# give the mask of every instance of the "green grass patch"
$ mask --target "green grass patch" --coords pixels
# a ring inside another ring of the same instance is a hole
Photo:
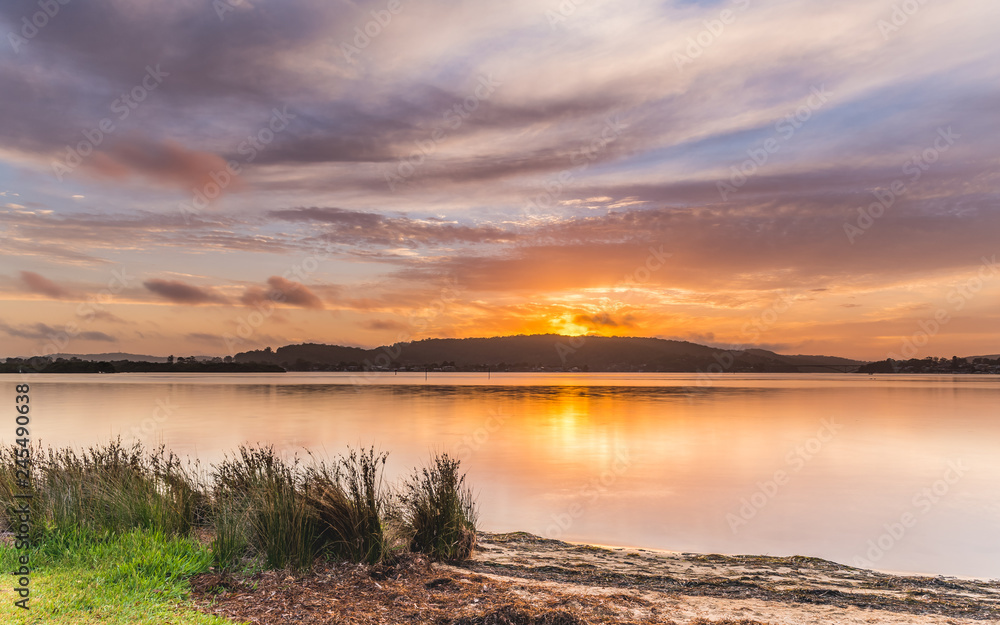
[[[0,622],[15,624],[41,623],[59,625],[100,623],[114,625],[156,623],[212,625],[226,625],[229,621],[195,611],[186,601],[190,592],[188,577],[207,570],[213,560],[210,550],[193,539],[167,535],[157,530],[133,530],[120,534],[76,530],[64,532],[50,532],[43,543],[30,551],[32,573],[30,610],[26,611],[13,605],[17,598],[8,581],[0,585]],[[5,573],[15,570],[17,558],[25,552],[6,545],[0,548],[0,565]]]

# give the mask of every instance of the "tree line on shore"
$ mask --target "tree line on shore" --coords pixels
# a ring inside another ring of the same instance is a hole
[[[936,357],[926,357],[922,359],[912,358],[908,360],[899,360],[889,359],[865,364],[859,368],[858,373],[928,373],[951,374],[1000,374],[1000,357],[993,359],[986,357],[964,358],[954,356],[950,358]]]
[[[236,362],[227,356],[228,362],[221,358],[209,360],[199,360],[193,357],[172,359],[168,362],[154,362],[125,360],[103,361],[94,361],[71,358],[32,357],[34,358],[7,358],[4,362],[0,362],[0,373],[114,373],[139,372],[232,373],[271,372],[285,372],[284,368],[277,364]]]

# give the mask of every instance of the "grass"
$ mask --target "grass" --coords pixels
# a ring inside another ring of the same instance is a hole
[[[223,569],[237,568],[248,558],[258,556],[264,559],[264,569],[279,569],[289,567],[308,568],[317,555],[316,545],[318,533],[317,520],[303,494],[304,484],[298,461],[287,462],[271,447],[252,447],[240,446],[238,455],[224,460],[214,469],[215,489],[213,506],[216,535],[213,547],[217,555],[216,562]]]
[[[148,451],[139,444],[127,447],[120,440],[79,451],[68,449],[32,450],[33,485],[31,546],[32,611],[29,615],[14,607],[15,596],[10,584],[1,586],[0,597],[9,598],[0,609],[0,623],[175,623],[221,623],[182,605],[189,591],[187,578],[215,566],[219,570],[309,569],[319,557],[370,564],[395,560],[396,552],[410,548],[447,561],[469,557],[475,541],[475,506],[457,461],[441,455],[397,491],[385,485],[383,474],[387,454],[351,449],[330,464],[313,458],[309,466],[283,457],[271,447],[245,446],[215,466],[203,480],[196,465],[185,463],[162,447]],[[19,491],[12,447],[0,468],[0,530],[14,528],[14,495]],[[19,552],[9,545],[0,547],[0,565],[12,572]],[[192,538],[197,526],[214,535],[209,549]]]
[[[416,472],[400,491],[386,487],[383,474],[387,454],[368,449],[350,450],[330,464],[313,458],[308,467],[295,458],[287,461],[271,447],[243,446],[212,468],[210,479],[203,478],[196,465],[186,463],[163,447],[147,451],[140,443],[125,447],[120,440],[78,451],[67,449],[32,450],[34,483],[32,545],[81,530],[96,535],[142,529],[174,536],[190,536],[194,527],[203,526],[213,531],[212,554],[218,568],[307,569],[319,556],[370,564],[393,558],[397,551],[409,548],[447,561],[469,557],[475,542],[476,507],[457,461],[444,454],[434,457],[430,466]],[[12,447],[0,469],[0,503],[5,507],[7,528],[13,526],[12,506],[18,489],[14,459],[17,449]]]
[[[401,536],[402,528],[391,520],[401,515],[391,512],[392,494],[384,483],[383,472],[387,454],[374,452],[374,448],[350,451],[332,463],[316,460],[304,468],[297,460],[286,461],[270,447],[241,447],[236,455],[216,465],[213,475],[215,484],[213,514],[215,563],[222,570],[244,569],[255,558],[263,560],[264,569],[307,568],[321,555],[357,563],[376,564],[392,556],[394,543],[407,542]]]
[[[38,543],[46,532],[71,532],[82,529],[96,533],[117,532],[138,528],[161,531],[168,534],[187,535],[198,520],[197,512],[207,504],[189,467],[185,467],[177,456],[163,448],[147,451],[140,443],[126,448],[119,439],[103,446],[93,446],[79,452],[69,449],[33,450],[32,463],[34,494],[32,509],[36,519],[32,540]],[[0,499],[8,507],[18,489],[15,477],[14,448],[10,448],[0,471]]]
[[[286,460],[272,448],[241,446],[237,453],[214,466],[210,520],[216,534],[212,545],[216,566],[225,571],[250,567],[258,560],[262,569],[307,568],[320,556],[372,565],[390,559],[403,548],[421,552],[446,561],[469,558],[475,543],[476,513],[473,497],[459,469],[459,461],[444,454],[435,456],[431,466],[415,473],[399,493],[386,486],[383,472],[388,454],[375,452],[374,448],[351,449],[331,464],[313,457],[310,465],[302,465],[297,458]]]
[[[323,462],[314,463],[306,475],[305,498],[316,518],[318,527],[317,546],[337,559],[372,564],[382,561],[391,553],[391,528],[387,526],[387,518],[391,497],[383,482],[383,470],[387,457],[386,453],[375,454],[374,448],[359,451],[352,450],[331,466]]]
[[[404,506],[404,519],[410,533],[410,549],[444,560],[459,560],[469,558],[475,545],[477,516],[473,494],[465,484],[465,475],[459,471],[460,461],[445,454],[434,456],[430,465],[414,473],[406,484],[402,498]]]
[[[0,587],[0,622],[14,624],[42,623],[56,625],[70,625],[98,623],[113,625],[166,623],[208,625],[225,625],[230,621],[198,612],[185,603],[190,590],[187,580],[188,576],[207,570],[212,560],[211,551],[193,539],[166,535],[160,531],[133,529],[120,534],[100,534],[87,530],[49,533],[45,542],[30,551],[32,569],[30,610],[26,611],[12,605],[17,598],[7,582]],[[25,553],[5,545],[0,550],[0,564],[5,572],[15,570],[17,557]]]

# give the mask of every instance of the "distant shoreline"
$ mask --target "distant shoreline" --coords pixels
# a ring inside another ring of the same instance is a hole
[[[76,359],[41,360],[35,359],[8,359],[0,365],[0,374],[60,374],[64,373],[85,374],[142,373],[284,373],[285,369],[277,365],[261,363],[241,363],[217,361],[187,361],[164,363],[122,360],[116,361],[92,361]]]
[[[687,373],[703,375],[742,373],[993,373],[1000,374],[1000,356],[937,357],[927,356],[920,359],[868,361],[825,355],[789,355],[745,345],[727,347],[704,345],[683,341],[643,337],[568,336],[552,334],[451,339],[422,339],[371,348],[312,343],[305,343],[240,352],[224,358],[206,356],[162,357],[124,352],[93,354],[53,354],[47,357],[9,358],[0,367],[0,373],[32,369],[39,372],[217,372],[344,372],[362,375],[402,372],[425,373],[479,373],[488,376],[494,373]]]
[[[94,367],[66,367],[35,370],[26,366],[24,370],[0,370],[0,375],[59,374],[175,373],[179,374],[290,373],[343,374],[367,376],[374,375],[387,376],[399,373],[417,376],[425,374],[431,377],[458,374],[475,374],[479,376],[511,374],[567,374],[584,376],[601,374],[655,375],[670,374],[696,374],[713,378],[739,374],[774,375],[798,375],[835,374],[845,376],[865,377],[891,375],[924,375],[928,376],[957,375],[1000,375],[1000,370],[992,371],[843,371],[824,370],[804,371],[741,371],[707,372],[695,370],[661,371],[595,371],[523,370],[489,371],[380,370],[362,371],[328,370],[323,371],[286,369],[279,366],[259,363],[237,363],[232,367],[216,367],[212,366],[185,368],[171,368],[158,363],[135,363],[153,365],[149,367],[130,367],[124,370],[98,370],[100,363],[94,363]]]

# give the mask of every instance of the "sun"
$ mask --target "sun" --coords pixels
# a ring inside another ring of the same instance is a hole
[[[572,316],[565,315],[551,320],[550,324],[555,331],[559,334],[569,336],[580,336],[588,334],[591,330],[588,326],[575,323]]]

